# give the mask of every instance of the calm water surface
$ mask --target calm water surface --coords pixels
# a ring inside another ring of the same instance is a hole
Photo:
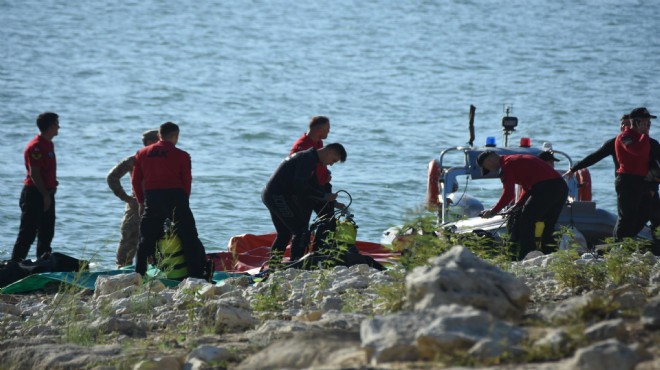
[[[646,106],[656,115],[660,107],[660,3],[651,1],[506,1],[315,1],[270,1],[178,2],[145,0],[132,2],[98,1],[0,1],[0,259],[9,258],[19,224],[18,200],[24,175],[22,153],[27,142],[37,133],[34,121],[39,112],[51,110],[61,114],[61,133],[55,140],[58,163],[57,225],[53,248],[83,258],[95,258],[98,268],[112,268],[123,205],[107,188],[105,175],[118,161],[140,149],[140,132],[170,120],[181,126],[180,148],[189,151],[193,160],[193,191],[191,203],[201,237],[208,251],[223,250],[232,234],[270,232],[273,228],[258,193],[313,114],[330,115],[333,127],[328,142],[340,141],[348,148],[348,162],[332,167],[334,188],[350,191],[360,239],[378,241],[383,230],[404,221],[424,200],[427,163],[444,148],[467,143],[467,114],[470,103],[478,107],[475,123],[479,145],[490,135],[499,136],[503,104],[512,104],[521,124],[512,141],[528,135],[536,145],[548,141],[578,160],[616,133],[619,116],[636,106]],[[615,209],[612,163],[608,160],[592,167],[595,198],[605,209]],[[474,184],[473,194],[484,198],[487,205],[497,199],[499,184]]]

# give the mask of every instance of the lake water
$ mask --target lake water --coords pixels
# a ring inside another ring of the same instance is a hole
[[[172,120],[181,126],[179,147],[191,153],[193,164],[193,190],[190,203],[207,251],[224,250],[231,235],[269,232],[274,229],[260,198],[260,190],[313,115],[329,115],[332,127],[328,142],[339,141],[347,147],[348,162],[332,167],[334,190],[345,189],[354,197],[352,207],[362,240],[379,241],[382,230],[402,222],[421,205],[425,195],[427,163],[445,148],[467,143],[467,117],[470,103],[476,105],[476,144],[483,144],[487,135],[501,137],[502,105],[511,103],[520,122],[512,141],[528,135],[535,146],[547,141],[578,160],[617,133],[619,116],[637,106],[647,106],[654,115],[660,108],[660,2],[616,0],[498,1],[316,1],[108,1],[0,0],[0,259],[9,258],[19,225],[18,200],[25,172],[21,152],[37,131],[34,118],[43,110],[60,113],[61,129],[55,141],[58,163],[57,221],[53,249],[82,258],[93,258],[99,268],[112,268],[123,205],[108,189],[104,177],[117,162],[139,149],[141,132]],[[613,169],[610,159],[593,166],[594,196],[601,207],[614,211]],[[478,185],[472,194],[483,197],[487,207],[498,198],[500,184]]]

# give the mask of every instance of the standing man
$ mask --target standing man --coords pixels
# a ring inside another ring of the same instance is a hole
[[[147,259],[155,254],[157,240],[162,236],[164,221],[169,218],[174,222],[176,232],[181,239],[189,276],[202,279],[206,278],[204,270],[206,259],[205,248],[199,239],[194,218],[189,206],[192,179],[191,170],[191,159],[188,153],[175,147],[179,137],[179,127],[175,123],[167,122],[160,126],[159,131],[160,141],[154,144],[141,149],[137,152],[132,175],[132,185],[142,216],[140,223],[140,240],[137,252],[136,265],[136,272],[145,275],[147,266]]]
[[[127,174],[131,173],[133,169],[135,160],[135,155],[131,155],[120,162],[109,172],[106,179],[110,188],[117,197],[126,203],[125,210],[120,229],[122,235],[117,248],[116,259],[116,264],[120,267],[131,265],[135,256],[138,244],[140,217],[138,204],[135,198],[134,194],[128,195],[123,188],[121,184],[121,178]],[[145,147],[158,142],[158,130],[150,130],[142,133],[142,142]]]
[[[650,216],[649,212],[639,212],[648,209],[644,204],[648,198],[649,188],[644,180],[649,171],[649,162],[651,158],[651,147],[649,138],[650,120],[656,116],[651,115],[645,107],[632,109],[630,114],[631,126],[626,128],[617,137],[615,141],[615,151],[619,167],[616,172],[615,187],[617,194],[617,202],[618,218],[614,231],[614,236],[618,241],[623,238],[636,236]]]
[[[52,251],[51,244],[54,235],[55,219],[55,201],[54,197],[58,183],[56,177],[56,158],[52,139],[58,135],[59,125],[59,117],[56,113],[46,112],[40,114],[37,118],[36,123],[39,129],[40,133],[29,142],[24,152],[24,161],[27,173],[20,198],[21,217],[19,231],[12,253],[11,260],[19,262],[25,259],[33,242],[38,235],[36,256],[38,258]]]
[[[308,225],[311,217],[312,210],[316,213],[318,219],[326,221],[321,223],[316,231],[314,242],[316,251],[322,248],[324,240],[328,233],[335,231],[336,224],[333,219],[335,207],[339,207],[344,206],[334,201],[319,201],[309,197],[309,204],[306,205],[307,217],[303,216],[307,221]],[[315,116],[311,118],[308,127],[308,131],[298,138],[291,148],[289,155],[312,148],[319,149],[323,148],[323,140],[327,138],[330,131],[330,121],[328,117],[324,116]],[[332,193],[331,174],[326,165],[318,162],[316,170],[316,175],[310,180],[315,182],[328,193]]]
[[[485,218],[489,218],[495,215],[515,198],[515,184],[519,185],[526,195],[516,202],[515,207],[522,207],[518,220],[517,218],[520,249],[517,259],[522,260],[527,254],[535,249],[535,222],[545,222],[542,239],[542,248],[544,253],[549,253],[557,249],[553,236],[555,225],[568,196],[568,188],[560,174],[536,156],[522,154],[501,156],[494,152],[487,150],[478,155],[477,163],[481,168],[483,176],[492,171],[498,171],[503,185],[503,192],[497,203],[489,210],[482,211],[480,215]]]
[[[343,146],[338,143],[332,143],[320,149],[311,148],[304,151],[295,153],[283,161],[272,175],[262,192],[262,201],[269,210],[277,235],[271,247],[270,266],[275,269],[281,262],[287,245],[291,240],[291,251],[290,260],[295,261],[303,256],[308,233],[309,210],[305,206],[312,201],[319,202],[328,202],[336,200],[337,194],[328,192],[314,181],[309,181],[315,178],[318,165],[330,166],[337,162],[342,162],[346,160],[347,154]]]

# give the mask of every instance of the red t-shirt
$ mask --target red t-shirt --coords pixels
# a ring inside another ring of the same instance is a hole
[[[517,154],[515,155],[504,155],[500,157],[500,177],[503,184],[503,191],[497,203],[491,210],[494,214],[498,212],[515,199],[515,184],[519,185],[525,193],[529,193],[534,185],[542,181],[561,178],[561,175],[549,165],[542,160],[534,156],[525,154]]]
[[[139,203],[144,203],[144,190],[165,189],[183,189],[188,196],[190,195],[192,179],[191,170],[191,159],[188,153],[175,147],[170,141],[161,141],[141,149],[137,152],[131,180],[135,195]]]
[[[27,186],[36,186],[30,176],[30,167],[37,167],[40,169],[44,185],[48,191],[56,188],[58,184],[56,178],[56,159],[53,142],[44,138],[40,135],[36,135],[28,144],[24,152],[24,161],[27,173],[24,183]]]
[[[319,149],[323,148],[323,141],[313,142],[305,132],[301,137],[299,137],[293,145],[289,154],[290,156],[294,153],[302,151],[311,148]],[[326,165],[319,162],[316,168],[316,176],[317,180],[320,185],[324,185],[330,182],[331,178],[331,174]]]
[[[641,134],[627,126],[623,132],[618,135],[615,141],[615,150],[619,168],[615,171],[620,174],[629,174],[642,176],[646,176],[649,170],[650,145],[649,136],[645,134]]]

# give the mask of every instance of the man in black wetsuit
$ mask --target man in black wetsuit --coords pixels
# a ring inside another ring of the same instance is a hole
[[[338,143],[332,143],[320,149],[311,148],[300,152],[295,153],[284,160],[272,175],[262,192],[262,200],[270,212],[271,218],[277,232],[277,236],[271,247],[270,268],[277,267],[280,263],[287,245],[291,240],[291,251],[290,260],[294,261],[303,257],[309,232],[308,215],[309,203],[323,201],[335,201],[337,193],[327,193],[314,179],[319,164],[330,166],[337,162],[345,162],[347,154],[343,146]]]

